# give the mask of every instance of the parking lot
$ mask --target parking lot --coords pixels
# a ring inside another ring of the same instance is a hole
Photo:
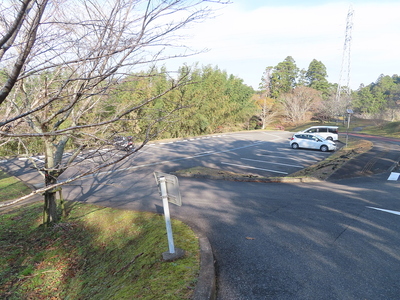
[[[313,150],[298,149],[296,150],[290,148],[289,143],[289,139],[292,135],[292,133],[280,131],[272,132],[245,132],[216,135],[211,136],[155,143],[149,144],[131,160],[132,165],[126,169],[136,169],[149,167],[150,165],[165,172],[177,171],[179,169],[201,166],[240,173],[248,173],[260,176],[286,176],[312,164],[324,159],[331,154]]]
[[[102,170],[98,173],[90,176],[99,176],[121,171],[125,173],[148,174],[155,171],[172,172],[193,167],[201,166],[239,173],[243,173],[266,177],[286,176],[326,158],[331,152],[324,153],[316,150],[296,149],[290,149],[289,140],[293,133],[282,131],[255,131],[253,132],[241,132],[173,140],[150,143],[139,151],[120,163]],[[77,165],[70,169],[62,176],[64,180],[73,174],[77,174],[79,168],[83,169],[97,161],[107,161],[111,156],[115,157],[122,156],[125,152],[108,148],[94,153],[88,151],[77,157]],[[18,173],[27,171],[34,172],[30,161],[25,158],[13,159],[13,166],[20,169]],[[33,160],[39,166],[43,166],[43,156],[34,156]],[[64,153],[65,159],[69,159],[70,153]]]

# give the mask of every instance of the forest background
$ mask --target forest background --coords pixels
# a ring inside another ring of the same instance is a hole
[[[214,66],[183,65],[175,76],[164,67],[159,68],[153,67],[146,71],[130,74],[120,79],[111,92],[104,96],[85,117],[87,123],[109,118],[122,108],[133,103],[141,103],[149,98],[158,98],[145,107],[125,116],[118,125],[110,128],[103,136],[104,140],[110,140],[117,135],[133,136],[140,141],[146,137],[148,120],[159,119],[166,110],[175,110],[167,118],[157,123],[155,129],[158,139],[177,138],[241,130],[268,129],[283,129],[287,126],[298,125],[313,120],[317,122],[326,122],[346,118],[348,108],[352,109],[357,117],[367,119],[375,119],[379,123],[400,121],[400,75],[379,75],[377,81],[365,86],[361,84],[358,90],[348,92],[348,87],[341,87],[342,91],[338,99],[338,84],[327,82],[328,74],[324,64],[316,59],[312,60],[307,69],[299,69],[292,57],[288,56],[274,67],[267,67],[265,73],[260,75],[260,87],[257,91],[245,84],[242,79]],[[20,140],[14,140],[5,144],[0,150],[0,155],[5,156],[22,154],[26,150]],[[187,83],[160,97],[160,92],[174,85],[175,77],[184,77]],[[33,139],[29,148],[31,153],[42,153],[43,145],[40,139]]]

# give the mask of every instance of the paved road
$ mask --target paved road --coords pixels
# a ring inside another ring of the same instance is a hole
[[[378,175],[329,182],[293,184],[283,183],[252,183],[186,179],[180,179],[183,207],[171,206],[171,215],[201,228],[210,240],[216,258],[218,293],[218,300],[255,299],[398,299],[400,292],[400,284],[398,277],[400,270],[400,216],[394,212],[400,212],[399,192],[400,182],[387,180],[389,171]],[[125,165],[126,171],[107,172],[95,177],[88,177],[75,185],[64,189],[65,196],[70,199],[129,209],[147,210],[157,212],[162,212],[161,204],[152,174],[156,161],[151,166],[136,168],[130,163]],[[230,143],[222,142],[218,151],[227,158],[231,155],[237,158],[237,152],[250,143],[241,143],[239,139]],[[186,168],[194,160],[165,156],[167,163],[157,165],[160,171],[168,172],[178,166],[178,162],[184,162]],[[271,143],[284,148],[287,142],[282,139]],[[211,149],[197,153],[203,157],[210,157],[204,152],[216,150]],[[306,155],[320,154],[309,150]],[[219,159],[211,163],[217,164],[223,160]],[[141,161],[137,158],[137,167]],[[268,149],[266,145],[261,151]],[[239,150],[227,151],[234,148]]]
[[[364,176],[368,176],[375,174],[391,172],[396,166],[396,162],[400,162],[400,140],[392,138],[380,137],[356,133],[350,133],[349,135],[356,137],[373,141],[374,144],[371,150],[361,155],[356,159],[351,161],[339,170],[334,173],[330,178],[330,180],[334,180],[348,178]],[[345,140],[344,136],[342,140]]]
[[[400,216],[371,208],[376,208],[400,211],[398,197],[400,190],[400,181],[387,181],[386,174],[365,179],[350,180],[343,183],[291,184],[267,184],[181,179],[180,184],[184,205],[180,207],[171,206],[171,214],[202,229],[210,240],[217,263],[218,285],[218,299],[398,299],[400,284],[398,280],[400,256],[399,232],[400,228]],[[107,197],[82,197],[76,199],[107,205],[118,206],[122,208],[147,210],[162,212],[156,190],[149,190],[146,199],[138,200],[135,196],[134,184],[127,192]],[[71,191],[70,197],[75,194]]]
[[[184,179],[179,179],[184,203],[182,207],[171,206],[171,215],[201,228],[208,237],[214,250],[217,266],[218,299],[398,299],[400,284],[398,277],[400,269],[400,216],[371,208],[387,209],[400,212],[399,194],[400,182],[387,180],[387,176],[383,174],[378,176],[333,183],[287,184],[266,184]],[[75,197],[80,190],[71,190],[68,198],[124,208],[162,212],[156,189],[148,190],[144,198],[136,197],[137,185],[133,184],[124,193],[108,194],[106,190],[99,190],[99,197]],[[121,176],[121,183],[129,182],[129,176]]]

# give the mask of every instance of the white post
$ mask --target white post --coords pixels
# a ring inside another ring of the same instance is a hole
[[[348,134],[350,121],[351,113],[348,112],[348,120],[347,124],[346,139],[346,148],[347,150],[348,140]]]
[[[174,243],[173,238],[171,222],[170,217],[169,207],[167,193],[166,185],[166,181],[165,177],[160,177],[159,180],[160,184],[161,194],[163,205],[165,219],[167,234],[168,239],[169,251],[171,253],[175,253]]]

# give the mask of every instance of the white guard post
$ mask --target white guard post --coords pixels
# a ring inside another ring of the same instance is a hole
[[[166,185],[166,180],[164,176],[163,176],[159,178],[161,194],[163,205],[165,219],[167,234],[168,239],[169,251],[171,253],[175,253],[174,241],[173,240],[172,228],[171,224],[169,208],[167,192]]]
[[[169,201],[181,207],[181,200],[178,183],[176,176],[171,175],[158,172],[154,173],[157,182],[159,185],[159,190],[161,195],[163,206],[169,248],[169,252],[163,252],[163,259],[167,261],[171,261],[179,258],[184,256],[184,250],[174,247],[174,243],[171,223],[169,207]]]

